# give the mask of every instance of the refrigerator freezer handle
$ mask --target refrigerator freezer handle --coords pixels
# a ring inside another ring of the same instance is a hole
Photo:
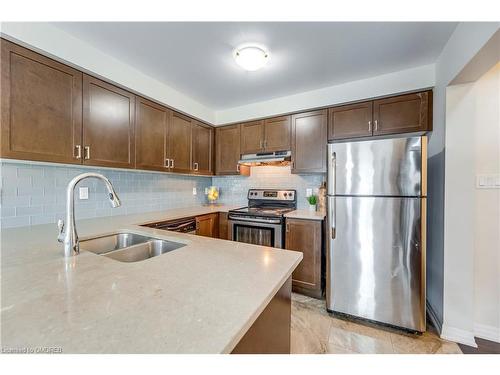
[[[332,153],[328,155],[329,157],[328,163],[329,161],[328,170],[328,181],[327,183],[328,195],[335,195],[336,175],[336,152],[330,152]]]

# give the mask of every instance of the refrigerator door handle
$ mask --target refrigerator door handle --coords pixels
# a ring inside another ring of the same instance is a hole
[[[336,235],[336,218],[335,199],[334,197],[330,197],[329,202],[328,213],[329,217],[328,218],[329,226],[331,234],[331,239],[335,239]]]

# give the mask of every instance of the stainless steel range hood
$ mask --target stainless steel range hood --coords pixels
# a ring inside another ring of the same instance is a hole
[[[238,163],[241,165],[250,166],[260,166],[264,165],[281,166],[285,166],[290,164],[291,160],[291,151],[277,151],[275,152],[265,152],[253,154],[246,154],[242,156]]]

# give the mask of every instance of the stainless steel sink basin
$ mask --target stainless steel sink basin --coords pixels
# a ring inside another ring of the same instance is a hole
[[[136,262],[160,255],[180,248],[186,246],[185,244],[131,233],[119,233],[80,241],[80,249],[84,250],[122,262]]]

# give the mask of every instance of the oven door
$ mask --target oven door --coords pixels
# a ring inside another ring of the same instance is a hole
[[[273,247],[282,248],[282,237],[283,233],[282,228],[282,221],[279,219],[267,219],[240,217],[235,217],[229,216],[228,225],[229,223],[229,239],[235,241],[258,245]]]

